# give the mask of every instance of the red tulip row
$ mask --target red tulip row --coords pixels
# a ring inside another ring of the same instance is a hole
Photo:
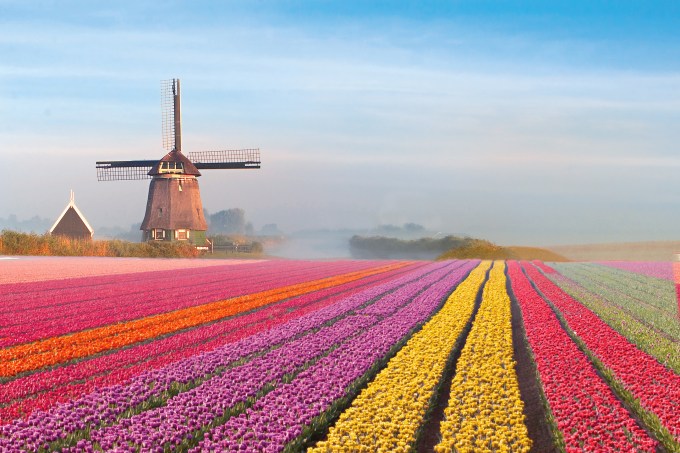
[[[571,330],[575,332],[593,354],[612,372],[614,376],[634,398],[638,399],[642,408],[656,415],[668,432],[675,438],[676,442],[680,442],[680,376],[664,366],[651,356],[638,348],[604,322],[594,313],[572,297],[547,278],[534,267],[527,264],[525,268],[529,276],[544,295],[561,313]]]
[[[532,262],[534,263],[533,264],[541,269],[544,273],[549,274],[558,274],[558,272],[554,269],[549,266],[544,264],[542,261],[536,260]]]
[[[586,356],[571,339],[548,304],[534,289],[517,262],[509,262],[508,269],[512,291],[521,309],[527,340],[533,354],[545,397],[565,444],[567,452],[588,451],[655,451],[657,444],[634,420],[602,378],[598,374]]]
[[[46,409],[59,402],[70,400],[99,387],[118,384],[143,371],[160,367],[177,360],[233,342],[250,335],[260,332],[331,304],[370,285],[389,280],[422,267],[418,264],[371,276],[359,280],[290,299],[246,315],[184,332],[165,338],[71,365],[40,372],[11,381],[0,387],[0,422],[11,420],[22,414],[26,415],[38,409]]]
[[[259,270],[250,265],[234,266],[225,266],[221,269],[202,269],[201,274],[185,276],[175,271],[164,272],[161,278],[122,283],[116,281],[100,284],[97,278],[92,278],[86,289],[80,288],[54,291],[46,297],[39,291],[18,293],[23,300],[21,304],[7,301],[8,307],[1,300],[2,312],[0,316],[0,338],[4,338],[0,345],[8,346],[143,317],[159,313],[198,305],[245,294],[321,278],[345,272],[361,270],[376,264],[371,262],[352,264],[346,263],[284,267],[282,261],[279,265]],[[96,300],[97,317],[89,313]],[[43,305],[49,302],[49,306],[35,307],[39,304]]]

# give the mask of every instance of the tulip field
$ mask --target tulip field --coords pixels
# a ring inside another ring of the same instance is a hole
[[[190,260],[22,257],[0,261],[0,451],[130,452],[201,451],[230,452],[407,452],[680,451],[680,269],[672,263],[633,262],[553,263],[516,261]]]

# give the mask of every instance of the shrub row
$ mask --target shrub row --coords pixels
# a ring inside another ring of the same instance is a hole
[[[0,254],[9,255],[56,256],[97,256],[120,257],[148,257],[181,258],[196,257],[200,253],[192,245],[185,243],[168,243],[152,242],[136,243],[119,240],[104,240],[70,239],[66,237],[47,234],[40,235],[3,230],[0,234]]]

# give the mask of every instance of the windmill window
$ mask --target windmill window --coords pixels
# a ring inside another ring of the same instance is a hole
[[[182,173],[184,169],[182,162],[168,161],[161,162],[159,173]]]
[[[189,230],[185,229],[179,229],[175,231],[175,238],[178,240],[188,240],[189,238]]]
[[[156,240],[161,240],[165,239],[165,230],[163,229],[154,229],[150,232],[152,233],[152,238]]]

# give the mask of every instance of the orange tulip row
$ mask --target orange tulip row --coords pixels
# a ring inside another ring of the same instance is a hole
[[[288,298],[357,280],[369,276],[406,266],[411,263],[406,262],[392,264],[375,268],[278,288],[166,313],[62,336],[54,337],[28,344],[7,348],[0,351],[0,377],[5,378],[21,373],[41,368],[123,347],[177,331],[194,327],[261,307]]]

